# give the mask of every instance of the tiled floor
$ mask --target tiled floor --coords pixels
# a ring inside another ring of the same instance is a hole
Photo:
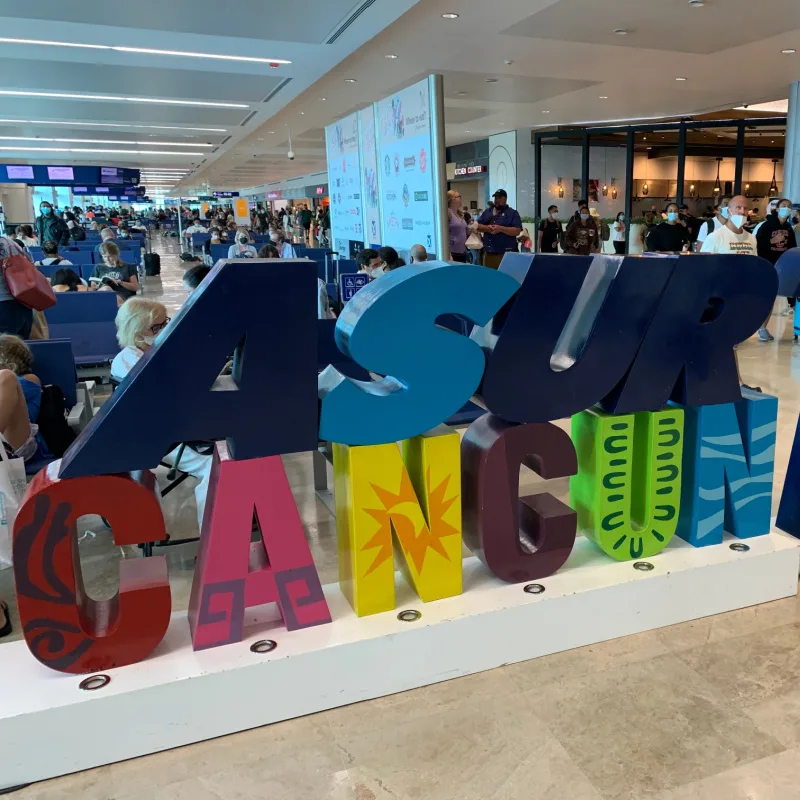
[[[171,751],[34,785],[14,795],[22,800],[55,798],[90,800],[243,800],[251,797],[296,800],[509,800],[540,798],[552,800],[800,800],[800,599],[790,599],[568,652]],[[780,397],[780,406],[774,499],[779,498],[800,403],[800,346],[791,344],[791,317],[774,316],[775,343],[746,342],[738,351],[744,380]],[[309,455],[284,458],[323,584],[337,579],[334,519],[313,491]],[[80,545],[89,591],[98,597],[114,594],[118,559],[138,557],[137,551],[113,549],[103,528],[91,521]],[[146,294],[161,297],[173,312],[184,297],[174,243],[162,248],[162,279],[148,279]],[[167,550],[175,608],[186,608],[197,545],[185,545]],[[169,530],[180,536],[197,532],[192,487],[187,483],[167,499]],[[10,572],[0,572],[0,597],[12,597]],[[555,482],[547,488],[564,499],[567,482]]]

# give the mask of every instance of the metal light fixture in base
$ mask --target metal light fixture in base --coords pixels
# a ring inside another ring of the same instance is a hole
[[[559,176],[558,181],[558,197],[563,199],[564,195],[563,178]]]
[[[718,156],[717,161],[717,171],[716,180],[713,189],[714,195],[721,193],[720,173],[720,169],[722,158]]]
[[[776,180],[776,174],[777,166],[779,159],[773,159],[773,174],[771,183],[768,192],[769,196],[772,197],[778,194],[779,189]]]
[[[649,187],[647,182],[645,181],[646,182],[642,185],[641,192],[643,196],[647,196],[649,193]]]

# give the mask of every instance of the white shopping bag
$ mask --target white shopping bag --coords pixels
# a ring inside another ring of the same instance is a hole
[[[9,458],[4,443],[0,440],[0,487],[0,570],[12,566],[12,532],[14,523],[21,501],[26,489],[26,477],[24,459],[16,457]]]

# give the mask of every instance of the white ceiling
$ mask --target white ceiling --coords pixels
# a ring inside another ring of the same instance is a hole
[[[0,161],[77,162],[195,170],[179,187],[184,193],[203,187],[239,189],[325,169],[323,126],[433,71],[444,75],[447,144],[469,141],[508,129],[660,117],[699,113],[787,97],[789,82],[800,79],[800,54],[783,55],[781,49],[800,49],[800,0],[706,0],[704,7],[691,8],[686,0],[504,0],[501,4],[475,0],[326,0],[297,7],[277,0],[231,0],[212,15],[198,5],[141,3],[129,14],[109,4],[66,4],[61,0],[35,0],[26,6],[0,0],[0,36],[277,58],[294,62],[273,70],[267,64],[97,50],[0,43],[0,90],[66,92],[243,104],[245,109],[100,100],[1,97],[4,118],[59,122],[55,125],[0,123],[0,136],[104,139],[214,145],[200,156],[52,154],[0,150]],[[358,9],[362,12],[331,45],[326,43]],[[120,149],[177,150],[174,146],[119,145]],[[184,129],[114,128],[110,124],[180,127]],[[0,140],[0,147],[44,146],[16,140]],[[288,126],[291,130],[295,161],[287,160]],[[185,127],[224,127],[225,132],[189,131]],[[98,145],[52,143],[51,147],[105,147]],[[458,12],[458,20],[442,19],[446,12]]]

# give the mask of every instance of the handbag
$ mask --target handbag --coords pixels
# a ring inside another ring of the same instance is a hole
[[[2,271],[10,293],[17,301],[26,307],[35,310],[41,311],[56,305],[56,296],[46,277],[34,265],[26,256],[12,253],[2,261]]]
[[[24,460],[18,457],[10,458],[6,451],[5,443],[0,441],[0,507],[0,569],[12,566],[12,533],[14,524],[26,487],[26,477]]]
[[[483,244],[482,237],[476,231],[472,231],[466,240],[465,246],[469,249],[473,249],[478,250],[483,248]]]

